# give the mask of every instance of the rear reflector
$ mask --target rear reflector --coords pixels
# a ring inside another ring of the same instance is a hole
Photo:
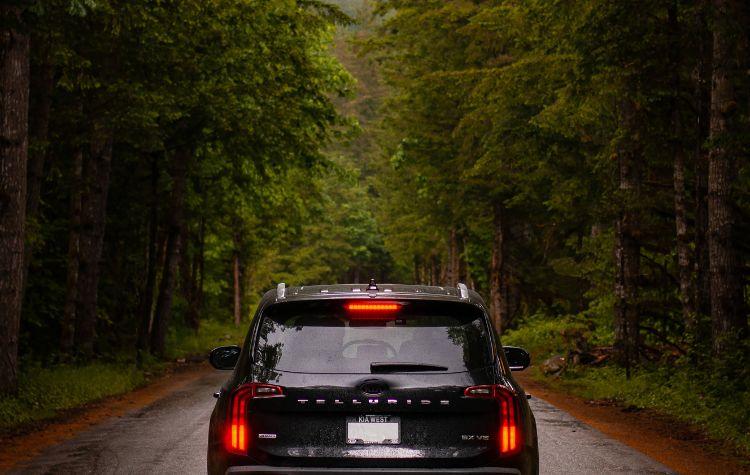
[[[250,436],[250,428],[248,422],[248,402],[253,399],[276,397],[283,396],[283,388],[279,386],[259,383],[250,383],[241,386],[234,390],[229,399],[228,409],[226,441],[225,444],[228,452],[241,455],[246,455]]]
[[[498,413],[500,425],[498,433],[498,447],[500,454],[504,456],[517,454],[521,449],[522,444],[521,437],[521,429],[520,412],[515,395],[511,390],[502,385],[484,385],[465,388],[464,396],[474,398],[493,399],[498,402]]]
[[[493,391],[494,391],[492,386],[477,386],[475,387],[470,387],[465,390],[465,396],[469,397],[486,398],[493,398]]]

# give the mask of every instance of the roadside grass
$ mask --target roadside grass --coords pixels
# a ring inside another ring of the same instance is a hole
[[[82,366],[60,365],[50,368],[43,368],[37,365],[23,369],[19,379],[19,393],[17,397],[7,397],[0,399],[0,431],[4,432],[34,422],[55,417],[61,412],[110,396],[125,393],[145,384],[147,380],[144,369],[137,369],[133,364],[121,363],[106,363],[94,362]]]
[[[700,369],[686,362],[646,365],[633,372],[628,380],[623,369],[613,365],[593,366],[580,365],[576,366],[569,365],[559,376],[548,376],[534,366],[529,376],[554,388],[586,399],[599,400],[613,400],[624,406],[653,409],[659,412],[696,426],[715,439],[727,442],[745,456],[750,456],[750,384],[733,380],[716,372]],[[503,344],[520,346],[528,349],[537,363],[553,354],[566,354],[568,350],[563,334],[573,326],[580,325],[574,321],[563,319],[556,320],[532,319],[518,330],[508,332],[503,338]]]
[[[60,364],[45,368],[38,363],[26,364],[19,376],[19,392],[16,397],[0,397],[0,434],[6,434],[32,427],[39,422],[56,417],[65,412],[108,397],[126,393],[144,385],[167,369],[169,364],[151,357],[146,358],[140,368],[135,365],[135,354],[123,354],[107,361],[98,361],[77,365]],[[182,328],[173,329],[168,338],[166,359],[170,361],[193,356],[205,357],[210,350],[216,346],[241,343],[248,325],[237,328],[230,323],[206,320],[201,322],[201,327],[198,333]]]

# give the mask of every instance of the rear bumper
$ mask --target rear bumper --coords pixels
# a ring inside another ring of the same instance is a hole
[[[445,475],[490,474],[504,474],[521,475],[520,471],[512,468],[492,467],[459,468],[443,469],[411,468],[375,468],[371,469],[361,468],[329,468],[307,467],[303,468],[287,467],[254,466],[229,467],[225,474],[254,474],[279,475],[321,475],[342,474],[365,475],[394,475],[398,474],[419,475],[432,475],[436,474]]]

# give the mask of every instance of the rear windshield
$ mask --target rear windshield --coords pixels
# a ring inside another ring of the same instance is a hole
[[[427,370],[441,372],[464,372],[486,367],[491,363],[491,348],[483,313],[476,307],[464,303],[407,301],[398,302],[399,311],[377,315],[347,310],[347,301],[292,302],[274,305],[266,310],[262,316],[254,357],[254,363],[270,370],[307,373],[352,373],[371,374],[373,363],[397,364],[412,363],[441,367]]]

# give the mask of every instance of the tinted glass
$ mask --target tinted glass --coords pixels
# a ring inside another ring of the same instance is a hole
[[[447,372],[462,372],[485,367],[491,363],[491,350],[482,312],[472,305],[447,302],[403,302],[398,313],[381,315],[384,320],[373,320],[345,309],[345,300],[306,303],[285,303],[272,306],[263,314],[254,356],[255,363],[269,370],[309,373],[355,373],[370,374],[370,363],[418,363],[443,366]]]

